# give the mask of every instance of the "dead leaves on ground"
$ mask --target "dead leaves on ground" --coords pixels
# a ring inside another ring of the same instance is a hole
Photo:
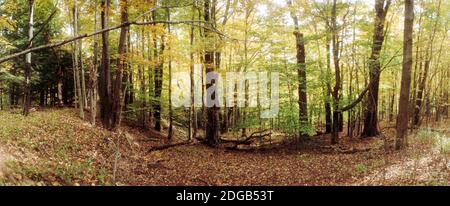
[[[0,145],[4,156],[9,156],[3,163],[9,168],[0,184],[13,185],[366,185],[415,184],[448,185],[449,165],[443,164],[444,158],[432,152],[432,147],[419,145],[429,142],[422,139],[412,143],[416,145],[405,152],[386,152],[382,138],[366,140],[343,141],[341,145],[332,147],[327,145],[328,136],[312,138],[305,147],[285,146],[275,149],[259,151],[231,151],[224,149],[212,149],[201,144],[193,144],[175,147],[165,150],[148,153],[149,148],[166,144],[166,140],[155,140],[149,141],[146,133],[127,126],[123,126],[120,133],[111,133],[97,127],[93,127],[76,117],[76,112],[71,109],[47,110],[35,112],[28,118],[10,112],[0,112]],[[421,160],[430,156],[421,154],[430,154],[433,158]],[[419,154],[419,162],[413,160]],[[176,137],[181,141],[182,137]]]

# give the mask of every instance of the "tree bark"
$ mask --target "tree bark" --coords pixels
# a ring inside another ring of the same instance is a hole
[[[424,92],[425,92],[428,75],[430,69],[430,65],[432,61],[433,57],[433,47],[434,41],[436,34],[437,31],[440,14],[441,0],[439,0],[438,6],[437,9],[437,15],[436,19],[434,23],[432,34],[430,38],[427,50],[426,50],[424,70],[420,82],[418,89],[417,97],[415,100],[414,114],[413,123],[413,127],[415,128],[419,127],[421,122],[420,119],[420,114],[423,106],[424,96]]]
[[[414,13],[414,0],[405,0],[405,14],[404,31],[403,54],[403,62],[402,75],[400,96],[399,103],[399,113],[397,117],[396,150],[404,149],[407,145],[407,138],[409,115],[409,104],[411,81],[411,69],[412,65],[413,35]]]
[[[340,114],[339,103],[340,99],[339,92],[341,84],[340,77],[340,63],[339,50],[340,52],[339,45],[339,38],[337,26],[337,0],[334,0],[333,2],[331,19],[332,27],[332,34],[333,54],[333,58],[335,70],[335,84],[334,89],[332,94],[333,98],[333,114],[332,116],[333,120],[332,127],[331,144],[339,144],[339,118]]]
[[[385,37],[384,34],[384,28],[386,16],[392,0],[376,0],[375,5],[375,11],[376,13],[374,27],[374,33],[372,47],[372,53],[369,61],[370,81],[370,85],[366,102],[364,128],[361,137],[370,137],[379,135],[378,126],[378,109],[379,87],[381,68],[380,60],[379,60],[381,51]]]
[[[298,102],[299,108],[299,137],[302,137],[308,135],[301,131],[305,131],[301,128],[308,126],[308,122],[307,99],[307,94],[306,89],[307,91],[306,74],[306,65],[305,44],[304,35],[300,31],[299,26],[299,22],[298,18],[293,9],[292,4],[292,0],[288,0],[287,3],[290,8],[290,15],[294,22],[295,29],[294,34],[296,41],[296,53],[297,65],[298,87],[298,94],[299,98]]]
[[[213,102],[207,102],[208,107],[206,109],[207,118],[206,127],[206,143],[211,146],[216,147],[219,143],[219,123],[220,125],[219,118],[219,109],[216,105],[212,106]],[[214,52],[215,48],[207,47],[205,50],[204,59],[206,74],[210,73],[215,71],[214,56]],[[210,0],[205,0],[204,5],[204,19],[207,24],[212,25],[211,14],[211,4]],[[208,89],[216,86],[216,82],[211,82],[206,85],[207,92],[207,96],[213,99],[217,98],[217,94],[213,93]],[[204,31],[204,38],[209,39],[214,38],[213,34],[210,29],[206,28]]]
[[[118,49],[119,57],[117,61],[117,70],[116,70],[112,97],[111,126],[111,130],[116,130],[120,125],[122,109],[122,101],[123,97],[122,90],[123,76],[124,68],[126,65],[127,57],[126,43],[128,32],[128,27],[122,27],[121,29]],[[123,23],[128,22],[128,0],[120,0],[121,9],[121,22]]]
[[[26,54],[25,69],[25,84],[24,99],[23,114],[24,116],[28,116],[30,111],[31,103],[31,94],[32,96],[31,89],[31,84],[32,62],[32,58],[31,53]],[[34,0],[29,0],[29,33],[28,31],[29,39],[29,48],[31,48],[33,44],[32,45],[32,40],[34,37]]]
[[[81,52],[80,48],[81,44],[80,40],[78,40],[74,42],[74,51],[73,49],[74,57],[74,69],[76,80],[76,85],[77,91],[76,89],[78,100],[78,104],[79,114],[81,119],[84,119],[84,98],[81,80],[80,71],[79,58],[79,54],[81,54]],[[74,36],[77,36],[79,31],[78,30],[78,1],[76,0],[74,2],[74,7],[73,14],[74,18],[73,27]]]
[[[100,114],[102,122],[103,127],[107,129],[111,129],[111,120],[110,116],[111,106],[111,81],[110,64],[109,41],[109,33],[105,32],[102,35],[102,64],[100,72],[99,81],[100,110]],[[108,28],[109,20],[109,14],[110,0],[102,0],[102,6],[101,19],[102,29]]]
[[[97,35],[94,39],[93,54],[93,61],[92,65],[90,69],[89,77],[90,97],[90,108],[91,118],[90,120],[92,125],[95,125],[96,123],[97,107],[97,103],[96,99],[97,95],[96,91],[98,62],[98,37]],[[95,21],[94,25],[96,33],[98,30],[98,26],[97,15],[98,11],[97,0],[95,3],[95,11],[94,15]]]
[[[172,98],[172,63],[171,46],[171,42],[168,42],[169,58],[168,62],[169,76],[169,85],[168,89],[169,107],[169,124],[168,139],[171,140],[173,136],[173,117]],[[170,21],[171,19],[170,9],[168,8],[166,9],[167,21]],[[171,34],[171,27],[168,23],[166,26],[167,26],[168,35],[170,36]]]

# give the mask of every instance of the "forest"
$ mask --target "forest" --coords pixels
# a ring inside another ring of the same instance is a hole
[[[83,185],[195,185],[219,186],[240,185],[450,185],[450,129],[449,124],[450,60],[450,1],[444,0],[62,0],[0,0],[0,185],[34,185],[38,186]]]

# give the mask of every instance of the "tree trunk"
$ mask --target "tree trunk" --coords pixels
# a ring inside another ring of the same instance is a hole
[[[290,8],[290,13],[291,17],[294,21],[295,29],[294,33],[296,41],[296,51],[297,65],[298,87],[298,94],[299,98],[298,102],[299,108],[299,137],[302,137],[308,135],[301,131],[304,131],[304,127],[308,127],[308,121],[307,100],[307,96],[306,69],[306,65],[305,44],[304,35],[300,32],[299,25],[299,21],[297,16],[293,10],[292,1],[288,0],[287,3]]]
[[[376,16],[375,19],[373,42],[372,49],[372,53],[370,58],[369,63],[370,78],[368,95],[366,103],[365,114],[364,128],[361,137],[370,137],[379,135],[378,126],[378,109],[379,87],[380,75],[381,71],[380,56],[381,51],[385,37],[384,34],[384,28],[386,16],[392,0],[376,0],[375,7]]]
[[[421,122],[420,119],[420,113],[422,109],[424,98],[424,92],[425,92],[428,75],[430,69],[430,65],[432,61],[433,57],[433,47],[434,41],[436,34],[437,31],[440,14],[441,1],[439,0],[439,2],[437,8],[437,16],[435,22],[434,21],[433,31],[429,41],[428,46],[425,57],[426,58],[425,62],[424,69],[421,80],[419,85],[418,92],[415,104],[414,111],[413,125],[415,128],[419,127]]]
[[[80,48],[81,46],[81,40],[78,40],[74,42],[74,52],[73,50],[74,56],[74,70],[76,79],[76,83],[78,100],[78,104],[79,114],[81,119],[84,119],[84,98],[82,86],[81,79],[80,75],[79,54],[81,54]],[[76,0],[74,2],[74,12],[73,16],[74,16],[73,28],[74,32],[74,36],[78,36],[78,22],[79,24],[78,17],[78,1]]]
[[[30,111],[31,103],[31,82],[32,62],[32,58],[31,53],[26,54],[25,69],[25,84],[24,99],[23,114],[24,116],[28,116]],[[31,48],[33,44],[32,45],[32,40],[34,36],[34,0],[29,0],[29,48]]]
[[[206,143],[211,146],[215,147],[219,142],[219,109],[216,105],[213,106],[213,102],[207,102],[208,107],[206,109],[207,118],[206,127]],[[210,73],[215,71],[214,56],[214,50],[216,49],[208,46],[205,50],[204,58],[206,74]],[[204,5],[204,20],[207,24],[212,25],[211,14],[211,7],[210,0],[205,0]],[[208,98],[208,100],[218,98],[216,93],[212,93],[212,91],[208,88],[216,87],[216,82],[211,82],[206,85],[207,96],[212,98]],[[208,28],[204,28],[204,37],[208,40],[214,38],[213,33]],[[215,6],[214,4],[211,6]]]
[[[97,107],[96,109],[97,104],[96,97],[97,93],[96,92],[97,77],[98,57],[98,36],[95,36],[94,40],[93,53],[93,62],[90,70],[89,77],[90,98],[90,108],[91,118],[90,120],[92,125],[95,125],[96,123]],[[94,18],[95,24],[94,22],[95,31],[98,31],[98,23],[97,19],[98,7],[96,3],[95,6],[95,11]]]
[[[341,84],[340,77],[340,65],[339,60],[340,62],[339,51],[339,38],[337,28],[337,0],[333,1],[331,21],[332,25],[332,34],[333,54],[333,58],[335,70],[335,84],[334,89],[332,94],[333,98],[333,114],[332,116],[333,120],[332,127],[331,144],[339,144],[339,118],[340,114],[339,107],[339,100],[340,102],[339,92]]]
[[[328,134],[332,132],[332,115],[331,104],[330,102],[332,98],[331,95],[331,87],[329,78],[327,78],[326,98],[325,101],[325,112],[326,130],[326,134]],[[326,42],[327,58],[327,77],[328,77],[329,74],[331,77],[331,48],[330,43],[331,41],[329,35],[327,35],[327,40],[326,38],[327,44]]]
[[[99,82],[100,109],[100,114],[102,122],[103,127],[107,129],[111,128],[111,120],[110,116],[111,106],[111,81],[110,64],[109,41],[109,33],[105,32],[102,35],[102,66],[100,71]],[[102,29],[108,28],[109,20],[109,14],[110,0],[102,0],[102,6],[101,19]]]
[[[414,0],[405,0],[405,18],[404,27],[403,58],[403,62],[402,75],[400,96],[399,103],[399,113],[397,117],[397,125],[396,150],[404,149],[407,145],[407,138],[409,115],[409,104],[411,81],[412,53],[413,41],[413,35],[414,13]]]
[[[169,124],[168,139],[171,140],[173,136],[173,117],[172,98],[172,57],[170,53],[172,52],[171,49],[171,42],[168,42],[169,58],[168,62],[169,76],[169,85],[168,89],[169,107]],[[171,17],[170,10],[169,8],[166,9],[167,17],[167,21],[171,21]],[[170,37],[171,33],[171,27],[168,23],[167,25],[168,34]]]
[[[118,49],[119,57],[117,61],[117,68],[115,76],[114,85],[112,90],[113,90],[111,118],[111,129],[116,130],[120,125],[122,109],[122,90],[123,76],[124,68],[126,65],[127,54],[126,45],[127,36],[128,31],[128,27],[122,27],[121,29]],[[120,0],[121,12],[121,22],[123,23],[128,22],[128,0]]]
[[[154,79],[155,93],[155,99],[153,102],[153,113],[155,121],[155,125],[154,129],[158,131],[162,131],[161,120],[162,100],[163,76],[163,65],[164,67],[163,61],[164,63],[163,53],[165,49],[165,42],[162,37],[159,54],[157,62],[158,61],[155,71]],[[155,43],[155,50],[158,50],[157,45],[157,43]],[[155,42],[157,41],[155,38]]]
[[[194,69],[195,71],[194,64],[194,53],[193,49],[194,43],[195,38],[194,37],[195,31],[194,26],[191,26],[190,31],[190,93],[191,105],[189,111],[189,123],[188,140],[192,140],[191,139],[196,137],[197,131],[197,116],[195,107],[194,84],[194,73],[195,75]],[[195,20],[195,12],[196,10],[194,6],[192,8],[192,20]]]

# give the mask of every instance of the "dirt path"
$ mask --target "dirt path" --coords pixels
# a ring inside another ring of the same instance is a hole
[[[404,155],[400,157],[400,161],[397,161],[390,165],[389,164],[388,159],[386,162],[388,166],[374,172],[363,178],[361,182],[357,183],[357,185],[394,185],[403,184],[407,185],[412,184],[434,185],[449,184],[450,178],[450,164],[448,152],[445,147],[450,143],[450,137],[445,134],[438,134],[428,133],[427,135],[437,135],[431,138],[436,138],[435,146],[428,149],[419,148],[411,155]],[[417,139],[421,137],[413,137]]]

